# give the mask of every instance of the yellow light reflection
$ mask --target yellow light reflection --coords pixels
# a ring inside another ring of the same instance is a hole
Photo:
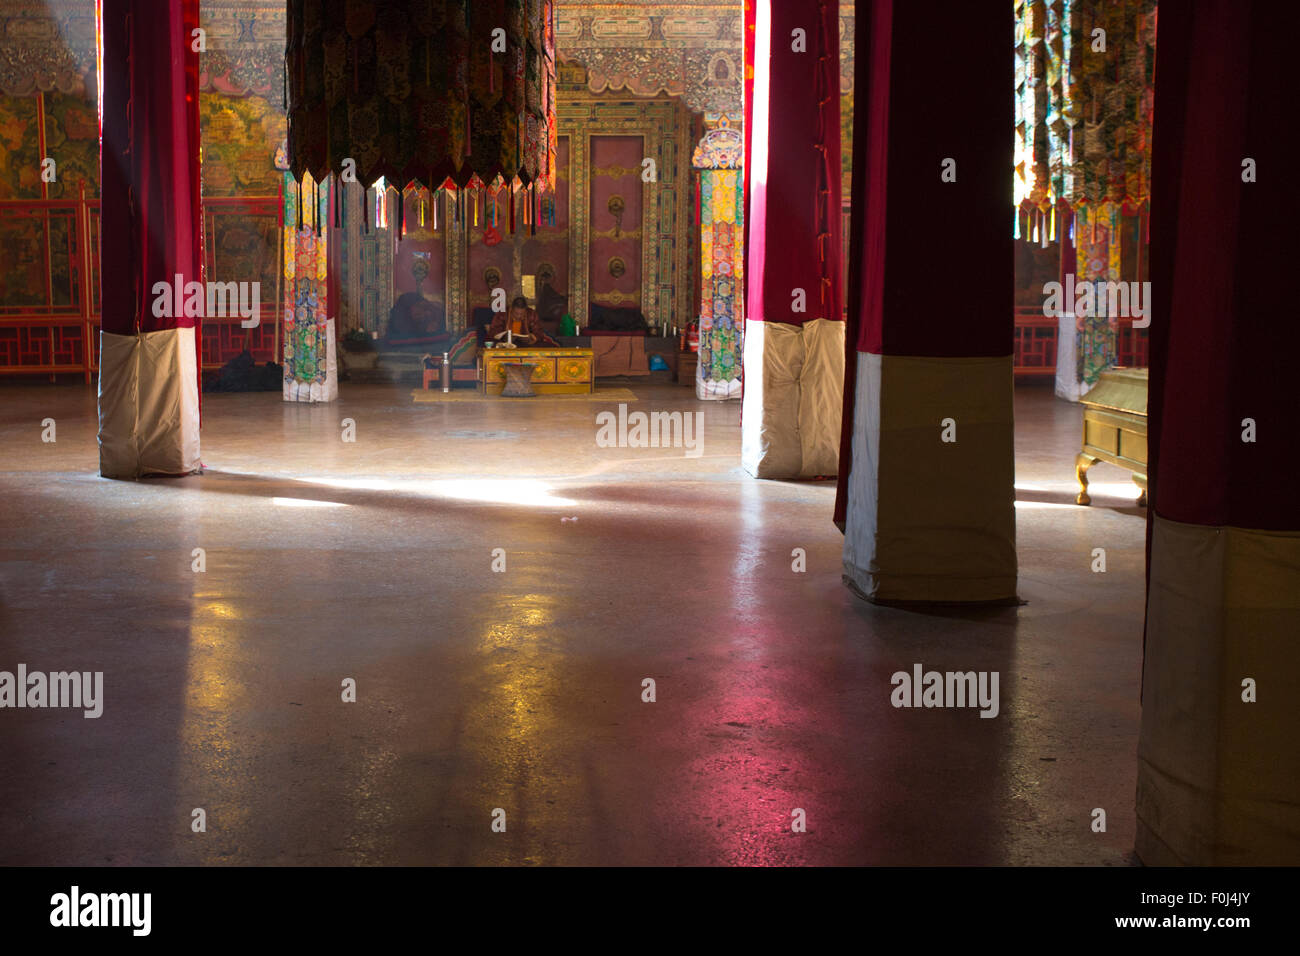
[[[515,811],[537,815],[546,813],[545,797],[554,799],[563,787],[563,777],[537,778],[536,768],[546,763],[546,755],[554,746],[557,709],[564,693],[555,621],[556,598],[547,595],[528,593],[492,601],[492,620],[479,630],[476,646],[480,662],[479,674],[480,688],[468,719],[478,726],[495,728],[493,747],[477,754],[484,766],[479,772],[484,799],[502,800],[502,794],[511,794]]]
[[[184,777],[209,781],[206,805],[210,813],[219,808],[223,825],[237,832],[248,824],[250,810],[245,769],[240,759],[238,738],[231,727],[232,715],[247,711],[249,696],[238,665],[241,659],[240,639],[246,628],[243,612],[220,591],[196,590],[193,595],[180,751],[187,766]],[[219,862],[216,844],[195,843],[197,862]],[[183,803],[179,811],[188,818],[193,801]]]

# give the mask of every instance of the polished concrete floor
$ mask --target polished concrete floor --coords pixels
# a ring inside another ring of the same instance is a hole
[[[1144,513],[1124,472],[1098,464],[1091,508],[1074,506],[1073,464],[1081,411],[1037,387],[1017,389],[1017,505],[1021,608],[925,611],[872,607],[840,583],[841,536],[831,522],[833,483],[757,482],[739,469],[739,403],[696,403],[684,388],[634,386],[633,410],[702,410],[704,451],[597,447],[594,402],[412,405],[407,389],[346,385],[335,406],[284,405],[276,394],[205,395],[202,476],[131,483],[98,478],[94,390],[78,385],[0,383],[0,669],[103,671],[105,708],[99,720],[68,710],[0,709],[0,864],[1130,864],[1142,630]],[[918,663],[937,670],[998,670],[1002,712],[892,708],[890,675]],[[1107,573],[1090,571],[1094,547],[1106,548]],[[806,549],[807,572],[792,572],[792,549]],[[44,418],[55,419],[57,442],[41,442]],[[806,811],[806,833],[791,832],[793,810]],[[343,418],[355,420],[356,442],[341,441]],[[642,702],[643,678],[656,681],[656,702]],[[1106,832],[1092,831],[1094,807],[1106,810]],[[341,700],[344,679],[356,680],[356,703]],[[206,812],[206,832],[192,832],[194,809]],[[494,549],[504,549],[506,570],[493,572]],[[201,547],[207,570],[191,570]]]

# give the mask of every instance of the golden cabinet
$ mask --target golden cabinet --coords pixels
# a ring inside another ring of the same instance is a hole
[[[1082,505],[1089,504],[1087,471],[1098,459],[1132,471],[1134,483],[1142,490],[1136,503],[1143,507],[1147,502],[1147,423],[1148,369],[1123,368],[1104,371],[1098,382],[1081,400],[1084,407],[1082,449],[1076,459],[1076,474],[1080,487],[1076,502]]]
[[[594,390],[594,351],[588,348],[502,348],[484,350],[480,355],[480,387],[487,395],[500,395],[506,385],[506,364],[526,364],[532,366],[531,383],[533,390],[539,394],[566,394],[587,393]]]

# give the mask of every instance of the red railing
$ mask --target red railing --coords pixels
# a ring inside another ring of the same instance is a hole
[[[252,329],[241,328],[239,316],[204,318],[201,329],[200,346],[204,368],[218,368],[247,348],[256,362],[280,361],[278,307],[281,267],[280,201],[278,197],[204,198],[206,277],[211,281],[260,281],[260,323]]]
[[[83,183],[75,200],[0,200],[0,245],[7,263],[0,271],[0,374],[38,374],[81,373],[88,384],[98,371],[100,312],[100,257],[99,200],[87,196]],[[200,343],[203,368],[218,368],[247,347],[257,362],[279,361],[278,308],[280,264],[280,197],[205,198],[204,205],[206,275],[218,281],[260,281],[260,324],[252,329],[242,329],[239,316],[204,318]]]
[[[1041,308],[1021,308],[1017,307],[1014,316],[1014,374],[1018,377],[1027,378],[1043,376],[1054,376],[1057,356],[1058,318],[1043,316]]]
[[[1120,367],[1133,368],[1146,368],[1149,364],[1149,341],[1147,328],[1138,329],[1132,328],[1132,320],[1120,318],[1117,333],[1117,352],[1116,365]]]
[[[1058,318],[1043,316],[1041,307],[1016,307],[1014,315],[1014,373],[1018,378],[1055,377],[1057,353]],[[1116,366],[1143,368],[1148,366],[1148,329],[1134,329],[1130,318],[1120,318],[1116,336]]]
[[[8,264],[0,273],[0,373],[38,373],[83,372],[86,382],[98,368],[99,285],[99,201],[87,197],[82,183],[77,200],[0,200],[0,248],[5,249]]]

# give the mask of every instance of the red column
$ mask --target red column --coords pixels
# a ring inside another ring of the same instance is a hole
[[[1012,385],[1013,251],[1008,212],[1012,204],[1012,9],[1000,3],[945,4],[940,28],[929,4],[876,0],[858,5],[855,51],[857,65],[848,356],[837,517],[845,531],[844,572],[847,584],[872,601],[1003,602],[1016,599]]]
[[[755,0],[753,32],[746,28],[746,62],[753,61],[753,82],[747,105],[744,393],[742,415],[742,464],[752,475],[765,478],[792,478],[834,474],[838,466],[844,335],[840,273],[840,158],[838,4],[829,0]]]
[[[1293,278],[1300,255],[1300,193],[1292,170],[1300,143],[1293,121],[1300,85],[1293,71],[1277,68],[1293,58],[1292,41],[1300,32],[1300,9],[1292,3],[1204,0],[1161,16],[1157,41],[1152,186],[1151,277],[1154,306],[1150,331],[1148,587],[1137,803],[1137,853],[1147,864],[1292,864],[1300,855],[1300,678],[1300,499],[1295,486],[1300,447],[1294,367],[1300,348]]]
[[[197,317],[184,308],[185,283],[202,282],[198,99],[198,57],[193,31],[199,27],[198,0],[177,0],[163,4],[144,0],[100,0],[102,49],[101,157],[102,311],[99,433],[101,473],[107,477],[132,478],[151,473],[182,474],[198,469],[198,423],[199,391],[196,333]],[[158,282],[171,288],[166,301],[156,307]],[[180,275],[181,302],[174,296]]]

